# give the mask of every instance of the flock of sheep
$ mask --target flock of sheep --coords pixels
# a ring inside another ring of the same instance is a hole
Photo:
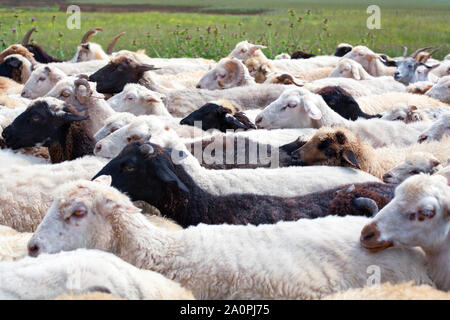
[[[431,57],[439,49],[422,48],[394,59],[363,46],[340,44],[332,56],[316,56],[299,51],[269,59],[261,52],[265,47],[242,41],[228,56],[217,62],[198,58],[149,58],[143,50],[113,52],[114,44],[123,33],[113,38],[106,52],[89,38],[102,28],[88,30],[71,61],[60,61],[29,41],[34,29],[30,30],[21,44],[10,45],[0,55],[0,299],[108,298],[142,299],[450,299],[450,54],[441,62]]]

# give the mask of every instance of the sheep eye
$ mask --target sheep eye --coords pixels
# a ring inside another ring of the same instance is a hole
[[[292,108],[294,108],[298,105],[295,103],[291,102],[289,103],[288,103],[287,107]]]
[[[421,171],[417,170],[412,170],[411,169],[410,174],[415,174],[413,175],[421,173]]]
[[[70,93],[66,91],[63,91],[61,94],[61,96],[65,97],[69,97],[70,95]]]
[[[111,134],[112,133],[118,130],[118,128],[116,127],[112,127],[110,130]]]
[[[416,219],[416,213],[412,212],[410,213],[408,213],[407,216],[408,220],[413,221]]]
[[[287,108],[287,106],[285,106],[281,108],[281,111],[285,111]]]
[[[38,116],[34,116],[31,118],[32,122],[38,122],[42,119]]]
[[[393,120],[398,120],[403,121],[404,119],[404,117],[399,116],[397,117]]]
[[[39,81],[43,81],[47,78],[41,77],[37,80]]]
[[[83,209],[80,209],[73,211],[72,215],[78,217],[82,217],[86,215],[87,211]]]
[[[125,165],[127,166],[124,166],[124,171],[128,172],[132,172],[136,169],[133,167],[129,166]]]

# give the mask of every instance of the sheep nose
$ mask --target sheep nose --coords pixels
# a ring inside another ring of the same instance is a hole
[[[299,159],[300,157],[300,153],[301,153],[300,149],[298,149],[294,150],[291,154],[291,157],[294,159]]]
[[[9,128],[5,128],[2,133],[2,137],[6,140],[8,140],[11,136],[10,131],[9,133]]]
[[[255,124],[258,124],[262,122],[262,117],[261,116],[257,116],[255,120]]]
[[[97,143],[95,147],[95,151],[97,152],[101,151],[102,147],[102,145],[98,143]]]
[[[362,243],[366,243],[366,244],[370,242],[376,241],[378,237],[380,234],[378,230],[377,226],[375,223],[371,223],[367,225],[366,225],[361,232],[361,235],[360,240]]]
[[[201,85],[199,84],[197,84],[196,87],[197,89],[201,89]]]
[[[393,178],[393,175],[390,173],[385,173],[387,174],[384,174],[382,178],[384,182],[388,182],[390,178],[391,179]]]
[[[40,252],[40,248],[38,244],[36,243],[30,242],[28,245],[28,255],[32,257],[36,257],[38,256]]]
[[[425,139],[426,141],[428,137],[425,135],[420,135],[418,138],[418,142],[421,143],[425,141]]]
[[[27,95],[26,91],[22,91],[21,96],[25,98],[27,97]]]

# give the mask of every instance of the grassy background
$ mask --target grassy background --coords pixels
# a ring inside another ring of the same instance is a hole
[[[333,51],[338,43],[344,42],[367,45],[377,52],[384,52],[391,56],[402,55],[402,45],[407,45],[411,52],[419,47],[432,45],[443,47],[435,56],[438,60],[450,52],[450,1],[398,0],[365,1],[349,0],[337,1],[329,0],[307,1],[240,0],[216,1],[193,0],[189,2],[178,0],[167,1],[155,0],[128,0],[127,4],[187,5],[209,7],[200,9],[200,13],[167,13],[156,12],[128,13],[111,13],[83,12],[81,16],[81,30],[69,30],[66,26],[67,13],[58,11],[58,6],[46,7],[22,8],[0,7],[0,46],[5,47],[22,39],[27,30],[33,26],[38,26],[38,32],[32,38],[50,53],[60,58],[67,59],[71,58],[83,34],[92,27],[99,26],[104,27],[104,31],[90,39],[101,44],[105,47],[110,39],[119,32],[127,31],[126,35],[118,41],[115,50],[128,49],[133,50],[144,48],[150,56],[170,57],[195,56],[218,59],[228,54],[237,42],[247,39],[255,43],[264,43],[270,47],[264,51],[269,57],[285,51],[290,53],[296,49],[300,49],[317,54],[327,54]],[[366,26],[368,4],[378,4],[381,8],[381,30],[369,30]],[[240,11],[266,9],[266,13],[258,15],[217,15],[201,13],[210,8],[227,11]],[[124,0],[78,0],[77,3],[124,4]]]

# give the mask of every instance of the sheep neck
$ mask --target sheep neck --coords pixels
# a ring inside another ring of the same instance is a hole
[[[440,290],[444,290],[446,291],[450,290],[450,232],[449,234],[444,242],[435,246],[431,247],[424,247],[423,249],[427,257],[428,262],[430,270],[430,275],[432,279]]]
[[[170,271],[170,267],[173,263],[172,259],[177,255],[172,253],[176,250],[175,243],[175,238],[172,233],[164,230],[153,225],[147,220],[143,214],[135,211],[127,211],[112,215],[114,234],[114,241],[111,246],[110,251],[126,261],[139,268],[154,270],[167,276]]]
[[[59,163],[63,161],[76,159],[85,155],[92,154],[95,143],[93,138],[86,131],[82,123],[75,122],[73,123],[64,125],[58,132],[57,136],[49,143],[48,148],[52,164],[53,163]]]
[[[381,179],[385,172],[386,171],[378,159],[377,155],[374,150],[370,145],[360,141],[361,146],[357,154],[357,160],[360,165],[362,170],[375,176]]]

